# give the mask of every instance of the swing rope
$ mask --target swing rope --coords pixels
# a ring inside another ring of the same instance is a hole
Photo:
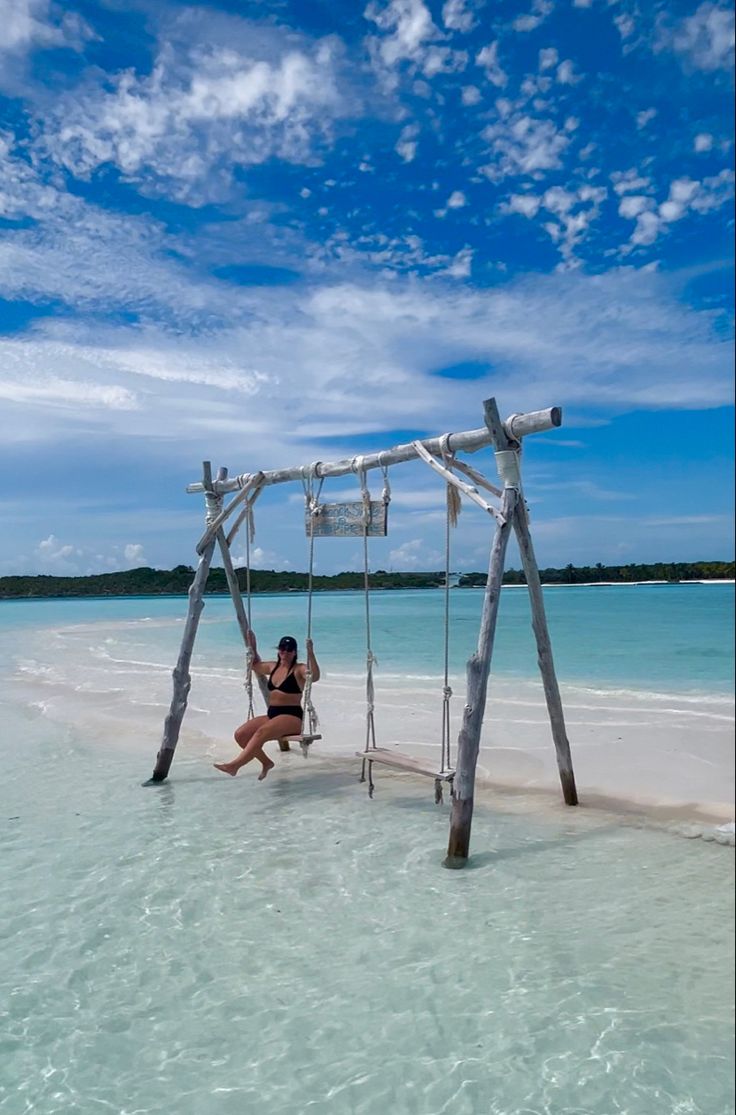
[[[449,683],[450,582],[451,544],[451,527],[457,525],[457,518],[461,508],[460,492],[447,482],[446,488],[445,555],[444,634],[444,676],[442,714],[441,759],[440,771],[451,770],[451,736],[450,703],[453,693]],[[449,448],[449,435],[444,435],[440,442],[440,451],[446,468],[452,467],[454,455]]]
[[[303,473],[302,478],[305,495],[305,507],[309,525],[309,552],[307,608],[307,641],[312,639],[312,618],[314,563],[314,519],[320,512],[319,498],[324,480],[324,478],[318,476],[319,462],[315,462]],[[319,724],[319,719],[311,698],[312,682],[312,674],[307,660],[303,697],[307,718],[308,735],[315,735]],[[320,479],[315,493],[314,488],[314,478]]]
[[[251,592],[251,544],[255,535],[254,521],[252,503],[247,501],[245,511],[246,565],[246,615],[248,628],[252,633]],[[247,720],[253,719],[255,715],[253,699],[253,668],[254,654],[252,648],[249,644],[246,649],[246,669],[244,685],[248,700],[248,709]]]
[[[372,650],[371,631],[369,563],[368,532],[372,516],[370,493],[367,485],[362,456],[355,456],[351,465],[359,480],[363,505],[362,523],[363,529],[364,588],[366,645],[366,737],[364,751],[377,750],[374,713],[375,704],[375,692],[373,676],[373,666],[379,664]],[[388,468],[379,461],[384,480],[382,499],[384,506],[388,506],[391,497]],[[373,796],[374,788],[371,762],[363,758],[361,774],[361,782],[366,780],[366,761],[368,764],[369,797]]]

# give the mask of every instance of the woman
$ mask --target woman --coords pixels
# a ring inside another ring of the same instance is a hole
[[[278,660],[265,662],[259,657],[254,633],[249,631],[248,643],[253,653],[252,668],[257,675],[268,676],[269,703],[266,715],[252,718],[240,726],[234,733],[234,738],[242,750],[240,755],[229,762],[215,763],[215,768],[234,777],[240,768],[254,758],[260,761],[262,768],[257,780],[264,780],[274,764],[264,753],[263,745],[268,741],[301,734],[303,718],[301,695],[305,685],[307,670],[311,673],[312,683],[319,680],[321,671],[314,655],[312,639],[306,639],[307,664],[297,663],[297,642],[292,636],[283,636],[278,645]]]

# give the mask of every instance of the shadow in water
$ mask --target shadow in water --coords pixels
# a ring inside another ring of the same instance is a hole
[[[572,846],[600,835],[620,830],[621,826],[611,823],[598,826],[591,829],[560,836],[556,838],[535,840],[509,847],[501,848],[494,851],[487,850],[479,853],[471,853],[464,870],[486,868],[500,862],[542,853],[552,850],[556,850],[568,846]]]

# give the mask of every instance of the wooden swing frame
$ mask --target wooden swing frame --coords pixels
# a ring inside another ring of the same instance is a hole
[[[512,527],[515,531],[530,597],[533,630],[565,804],[577,805],[578,799],[559,689],[556,678],[540,580],[522,488],[520,462],[522,437],[561,426],[562,416],[559,406],[524,414],[514,414],[502,422],[494,398],[484,402],[484,428],[417,441],[363,457],[229,477],[227,468],[220,468],[214,480],[210,462],[204,462],[202,480],[187,486],[187,492],[205,494],[205,530],[196,547],[200,559],[189,592],[188,611],[177,661],[173,671],[173,695],[150,783],[162,783],[169,774],[191,688],[190,664],[199,621],[204,605],[204,592],[215,548],[219,547],[237,620],[246,648],[250,629],[231,555],[231,546],[238,529],[264,487],[314,476],[321,479],[355,472],[357,459],[363,471],[420,458],[485,508],[495,519],[477,648],[467,663],[467,699],[457,746],[456,770],[438,771],[382,748],[372,748],[372,755],[361,754],[370,761],[434,777],[436,789],[444,781],[452,782],[453,798],[446,867],[463,867],[468,858],[476,771],[507,544]],[[471,486],[451,474],[438,460],[444,453],[472,453],[492,445],[503,489],[483,485],[501,497],[500,509],[492,506]],[[305,753],[316,734],[296,737]],[[240,512],[226,537],[225,523],[239,507]],[[265,680],[258,675],[261,691],[265,692]],[[224,496],[234,493],[226,506]]]

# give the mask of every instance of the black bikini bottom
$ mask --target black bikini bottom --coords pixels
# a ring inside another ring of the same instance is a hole
[[[302,720],[304,714],[301,706],[270,706],[267,710],[267,715],[268,719],[273,719],[281,715],[288,715]]]

